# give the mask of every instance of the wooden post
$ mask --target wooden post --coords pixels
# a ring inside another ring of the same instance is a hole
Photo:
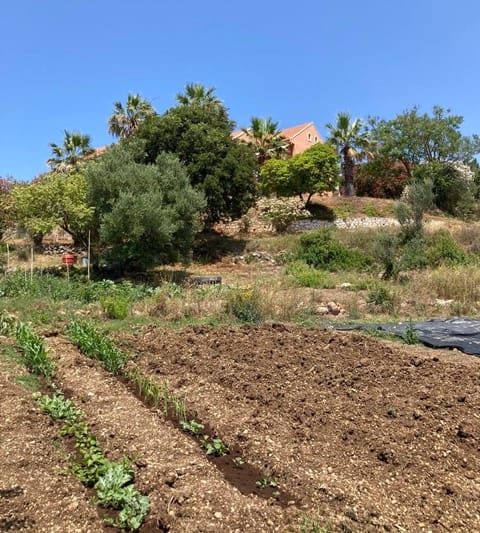
[[[7,256],[7,272],[9,272],[10,268],[10,258],[9,245],[7,242],[6,246]]]
[[[87,258],[87,278],[90,282],[90,268],[91,248],[91,233],[89,229],[88,234],[88,239]]]
[[[33,275],[34,257],[34,246],[32,241],[31,246],[31,252],[30,271],[30,279],[31,285],[33,282]]]

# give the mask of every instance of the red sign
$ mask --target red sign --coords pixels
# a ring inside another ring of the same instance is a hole
[[[75,255],[71,254],[64,254],[62,257],[62,263],[66,265],[72,265],[76,262],[76,258]]]

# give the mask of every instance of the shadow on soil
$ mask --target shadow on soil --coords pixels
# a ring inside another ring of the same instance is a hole
[[[240,255],[245,252],[247,241],[243,239],[235,238],[212,231],[204,232],[198,235],[193,250],[193,260],[205,264],[217,261],[226,256],[233,255]]]

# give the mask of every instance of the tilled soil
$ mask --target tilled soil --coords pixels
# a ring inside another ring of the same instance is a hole
[[[49,346],[59,357],[56,374],[56,380],[63,391],[82,409],[91,428],[98,438],[108,458],[119,460],[126,455],[133,459],[136,472],[136,487],[151,499],[151,511],[142,532],[156,531],[187,532],[234,532],[291,531],[291,525],[301,523],[301,513],[294,505],[282,508],[273,501],[264,500],[252,495],[243,495],[226,481],[214,465],[209,461],[199,445],[180,429],[164,419],[163,414],[147,407],[117,378],[107,373],[95,362],[78,353],[75,348],[62,338],[49,338]]]
[[[104,526],[81,483],[64,472],[68,466],[62,446],[58,439],[58,429],[39,409],[31,398],[31,392],[14,382],[15,376],[25,374],[25,370],[11,362],[0,361],[0,532],[11,531],[22,531],[51,533],[58,532],[98,533],[104,530]],[[3,337],[0,342],[6,342]]]
[[[381,341],[360,334],[310,330],[281,325],[267,325],[260,327],[223,328],[195,327],[177,331],[149,327],[139,334],[119,335],[128,350],[137,355],[135,362],[147,373],[156,375],[159,381],[167,379],[175,392],[185,397],[190,408],[213,427],[228,444],[240,446],[245,457],[268,473],[296,498],[296,506],[304,513],[317,516],[331,527],[354,531],[480,531],[480,359],[453,352],[432,350]],[[180,460],[184,454],[201,458],[180,435],[165,426],[162,442],[174,442],[179,456],[165,454],[161,460]],[[199,480],[211,471],[205,464],[191,480],[184,477],[185,489],[198,486]],[[263,516],[258,531],[274,531],[278,523],[273,517],[268,523]],[[131,440],[148,455],[152,440],[143,443],[139,427],[139,441]],[[231,531],[229,523],[220,522],[217,531]],[[235,510],[241,512],[242,499],[236,499]],[[195,531],[203,531],[204,514]],[[113,401],[106,397],[102,412]],[[117,409],[130,409],[122,400]],[[281,516],[287,526],[292,517]],[[236,493],[225,487],[225,496]],[[131,406],[131,413],[138,412],[139,407]]]

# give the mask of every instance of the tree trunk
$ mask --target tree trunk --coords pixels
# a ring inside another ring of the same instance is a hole
[[[344,152],[343,157],[342,169],[344,180],[345,196],[349,197],[355,195],[354,184],[354,161],[352,157],[348,153]]]

